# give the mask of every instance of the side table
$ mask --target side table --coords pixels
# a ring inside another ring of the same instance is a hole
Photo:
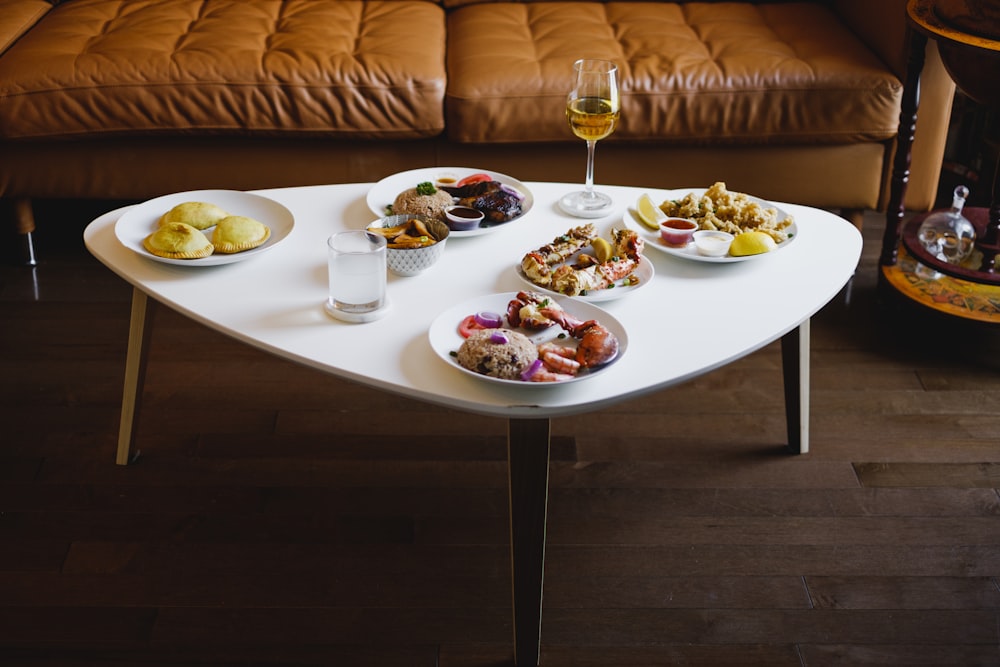
[[[938,272],[920,262],[902,247],[894,264],[881,267],[881,277],[886,285],[913,302],[937,312],[980,322],[1000,324],[1000,286],[970,281]]]
[[[978,218],[976,246],[983,263],[977,267],[952,268],[921,257],[922,249],[901,241],[918,226],[924,215],[903,225],[905,214],[903,200],[908,179],[919,98],[920,74],[928,39],[933,38],[938,42],[944,64],[957,86],[978,101],[1000,109],[1000,96],[995,92],[996,73],[1000,73],[1000,42],[993,37],[1000,32],[1000,24],[985,20],[974,27],[963,13],[952,16],[954,6],[943,7],[935,0],[910,0],[907,9],[911,27],[910,52],[900,116],[899,131],[880,259],[880,283],[929,308],[952,315],[993,323],[1000,323],[1000,276],[995,268],[994,257],[998,252],[998,230],[1000,226],[1000,183],[994,181],[991,207],[987,209],[967,209],[967,216]],[[997,11],[977,5],[979,12]]]

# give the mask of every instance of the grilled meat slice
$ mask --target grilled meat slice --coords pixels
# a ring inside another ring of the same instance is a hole
[[[508,188],[497,181],[483,181],[460,187],[441,187],[441,189],[458,198],[457,204],[474,208],[484,213],[485,221],[494,224],[508,222],[522,213],[522,204],[523,196]]]

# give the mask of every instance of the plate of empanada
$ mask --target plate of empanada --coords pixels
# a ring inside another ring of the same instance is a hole
[[[274,247],[290,234],[294,226],[293,216],[286,207],[267,197],[242,191],[222,190],[200,190],[169,194],[146,201],[128,209],[116,223],[115,233],[121,243],[138,254],[160,262],[188,266],[220,265],[248,259]]]

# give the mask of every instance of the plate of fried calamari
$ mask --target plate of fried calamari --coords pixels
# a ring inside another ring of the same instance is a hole
[[[457,238],[491,233],[506,224],[523,218],[533,206],[533,195],[523,182],[501,173],[482,169],[462,167],[430,167],[399,172],[382,179],[373,185],[365,198],[370,210],[380,218],[388,215],[407,214],[425,215],[442,221],[452,227],[451,236]],[[476,209],[484,214],[483,220],[471,229],[454,228],[443,210],[454,205]]]
[[[711,188],[669,191],[667,196],[658,206],[666,216],[691,219],[698,223],[699,229],[722,231],[737,236],[746,232],[761,232],[772,239],[771,250],[754,254],[711,256],[700,254],[694,242],[682,247],[670,246],[663,242],[658,230],[650,228],[635,208],[631,207],[623,214],[623,223],[630,229],[637,231],[646,242],[647,246],[670,255],[689,260],[712,263],[731,263],[757,259],[787,248],[797,236],[798,228],[792,216],[770,202],[745,194],[727,190],[725,183],[717,182]]]
[[[546,244],[528,251],[515,267],[516,276],[529,288],[560,296],[568,296],[587,301],[598,302],[621,298],[649,284],[655,272],[652,262],[641,254],[646,243],[636,230],[615,228],[610,231],[610,238],[601,237],[590,222],[570,229]]]
[[[294,216],[285,206],[267,197],[242,191],[220,190],[199,190],[169,194],[140,203],[126,210],[115,225],[116,236],[123,245],[140,255],[159,262],[184,266],[211,266],[244,261],[269,250],[284,240],[294,229]]]
[[[463,373],[490,383],[522,387],[545,387],[581,381],[598,376],[622,358],[628,346],[628,337],[622,324],[608,312],[586,302],[526,290],[477,297],[451,307],[434,319],[428,332],[429,341],[435,353],[445,362]]]

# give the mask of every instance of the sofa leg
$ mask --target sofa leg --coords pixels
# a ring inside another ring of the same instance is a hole
[[[841,209],[841,216],[850,222],[861,232],[863,225],[864,209]]]
[[[15,231],[19,235],[21,244],[20,255],[23,264],[27,266],[36,266],[37,262],[34,250],[32,233],[36,230],[31,199],[19,198],[13,201],[13,207]]]

